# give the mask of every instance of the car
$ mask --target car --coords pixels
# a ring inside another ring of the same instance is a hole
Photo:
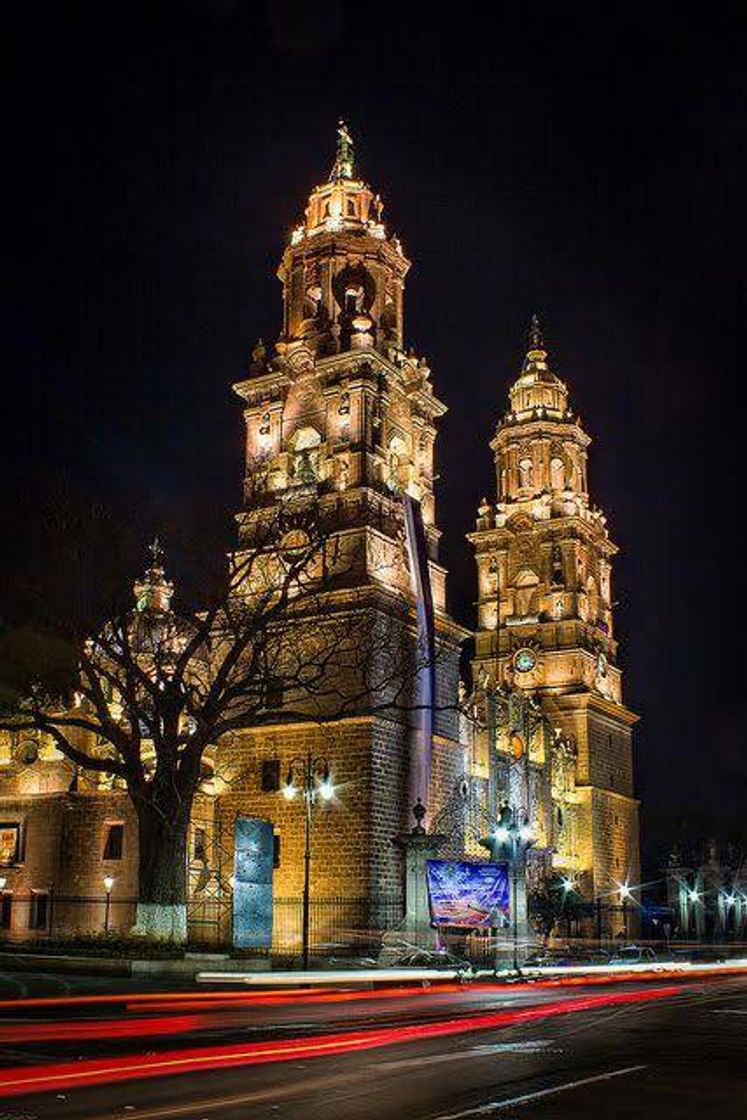
[[[607,962],[612,965],[622,965],[654,963],[657,959],[654,950],[647,946],[629,945],[618,947]]]

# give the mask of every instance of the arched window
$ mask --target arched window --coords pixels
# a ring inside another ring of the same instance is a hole
[[[561,490],[565,489],[565,466],[563,460],[559,456],[555,456],[551,459],[550,466],[550,474],[551,488],[554,490]]]
[[[297,452],[307,450],[319,446],[322,441],[321,435],[318,430],[310,426],[305,426],[298,429],[293,435],[289,441],[289,446],[291,450]]]

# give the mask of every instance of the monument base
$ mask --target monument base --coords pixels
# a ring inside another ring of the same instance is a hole
[[[380,965],[408,964],[435,967],[441,964],[445,967],[450,964],[450,957],[442,948],[437,930],[432,925],[426,873],[426,862],[434,857],[447,838],[443,835],[428,834],[418,825],[413,831],[395,838],[392,842],[403,850],[405,866],[405,916],[397,928],[386,932],[383,937],[379,960]]]

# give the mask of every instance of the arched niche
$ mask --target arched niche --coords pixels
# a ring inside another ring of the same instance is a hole
[[[518,616],[523,617],[537,612],[539,577],[533,569],[524,566],[517,574],[515,581],[515,611]]]
[[[586,581],[585,589],[587,598],[588,614],[589,621],[594,622],[599,618],[599,594],[597,584],[593,577],[589,576]]]
[[[320,446],[322,439],[320,432],[312,426],[307,425],[297,429],[290,438],[288,442],[288,448],[293,452],[305,451]]]
[[[521,489],[532,489],[534,481],[534,472],[532,459],[527,456],[523,456],[519,461],[518,465],[519,477],[519,485]]]
[[[400,492],[406,489],[409,481],[409,453],[407,444],[401,436],[395,434],[390,439],[387,446],[387,483],[390,489],[396,492]]]
[[[550,484],[552,490],[564,490],[566,487],[566,465],[563,458],[558,455],[553,455],[550,461]]]
[[[288,441],[288,447],[292,454],[292,478],[299,485],[312,485],[319,481],[320,473],[320,461],[321,453],[320,448],[322,437],[318,430],[311,426],[303,426],[295,431]]]

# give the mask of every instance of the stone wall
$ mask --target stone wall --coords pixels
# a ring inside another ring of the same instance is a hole
[[[64,792],[15,798],[7,796],[0,798],[0,823],[19,823],[22,838],[17,860],[0,870],[6,880],[5,893],[12,895],[9,926],[2,934],[13,940],[78,933],[101,934],[107,921],[105,875],[113,878],[108,918],[109,929],[126,932],[131,925],[137,888],[137,834],[135,820],[128,799],[123,794],[79,793]],[[107,832],[111,824],[124,825],[121,859],[104,859]],[[40,904],[35,895],[46,895],[44,924],[35,929],[34,913],[38,913]]]

